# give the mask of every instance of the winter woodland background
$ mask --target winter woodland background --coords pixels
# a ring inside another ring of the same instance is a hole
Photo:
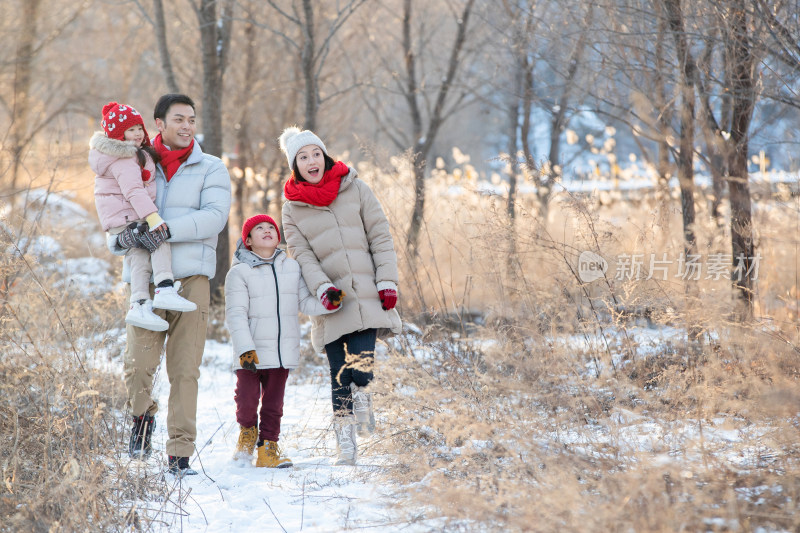
[[[197,487],[171,484],[155,466],[130,465],[120,451],[128,431],[120,369],[125,305],[118,260],[106,252],[94,212],[87,146],[103,104],[113,99],[139,108],[153,137],[152,104],[166,91],[183,91],[196,99],[204,150],[222,157],[230,169],[235,195],[228,230],[221,235],[217,281],[223,280],[242,219],[260,211],[279,217],[286,164],[275,139],[291,123],[313,129],[324,139],[330,153],[358,168],[388,211],[401,264],[401,310],[407,331],[383,345],[379,355],[377,406],[380,430],[365,448],[365,466],[345,474],[327,469],[325,423],[288,427],[295,458],[323,467],[271,482],[291,487],[310,516],[331,516],[329,521],[282,523],[270,503],[225,523],[225,531],[266,515],[291,530],[332,531],[347,529],[598,531],[796,531],[800,524],[798,292],[800,6],[796,0],[560,0],[0,0],[0,328],[0,530],[162,530],[182,526],[218,530],[211,513],[217,481],[238,500],[260,485],[258,475],[234,480],[212,447],[197,454],[216,466]],[[325,415],[325,362],[306,349],[305,365],[291,377],[293,395],[319,398],[308,416]],[[205,376],[219,376],[227,339],[218,305],[209,330]],[[202,428],[198,443],[216,440],[221,458],[232,433],[230,408],[220,407],[221,430]],[[308,477],[327,500],[346,501],[340,514],[306,499]],[[216,406],[201,390],[201,409]],[[359,505],[381,513],[359,517]]]

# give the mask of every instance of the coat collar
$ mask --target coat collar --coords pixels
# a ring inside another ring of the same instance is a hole
[[[234,256],[233,265],[240,263],[246,264],[252,268],[263,265],[277,262],[285,256],[281,255],[285,252],[281,249],[277,248],[274,254],[269,258],[263,258],[259,256],[252,251],[245,248],[241,238],[237,242],[237,247]]]

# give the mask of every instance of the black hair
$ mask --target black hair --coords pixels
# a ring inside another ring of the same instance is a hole
[[[331,169],[335,165],[335,161],[323,151],[323,156],[325,164],[324,167],[324,173]],[[302,182],[306,181],[301,175],[296,160],[292,164],[292,170],[296,180]]]
[[[154,119],[159,119],[164,120],[170,107],[175,104],[185,104],[191,106],[194,112],[196,110],[194,101],[187,95],[175,93],[169,93],[171,94],[166,94],[160,97],[155,106],[154,111]]]
[[[139,165],[143,168],[146,163],[146,158],[144,152],[148,153],[156,164],[157,164],[161,161],[161,157],[152,145],[143,145],[137,149],[137,158]]]

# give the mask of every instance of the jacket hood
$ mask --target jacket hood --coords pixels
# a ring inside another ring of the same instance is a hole
[[[96,150],[101,153],[116,158],[126,158],[135,157],[137,152],[137,148],[132,141],[122,141],[107,137],[105,133],[101,131],[97,131],[92,136],[89,143],[90,149]]]
[[[252,251],[247,249],[240,238],[237,242],[237,246],[232,264],[232,266],[241,263],[248,265],[252,268],[266,264],[274,263],[283,252],[279,247],[270,258],[263,258],[259,256]]]

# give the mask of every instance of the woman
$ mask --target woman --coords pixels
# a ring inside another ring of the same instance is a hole
[[[402,323],[396,310],[398,277],[397,260],[388,221],[378,201],[368,186],[358,178],[355,170],[329,157],[324,144],[312,131],[289,127],[280,136],[280,145],[293,172],[283,189],[287,200],[283,207],[282,219],[289,252],[299,263],[307,286],[330,311],[342,307],[337,313],[312,318],[312,343],[318,351],[325,351],[330,365],[334,426],[337,442],[337,464],[356,464],[356,424],[361,435],[374,431],[374,417],[369,386],[373,379],[374,351],[378,329],[400,333]]]

